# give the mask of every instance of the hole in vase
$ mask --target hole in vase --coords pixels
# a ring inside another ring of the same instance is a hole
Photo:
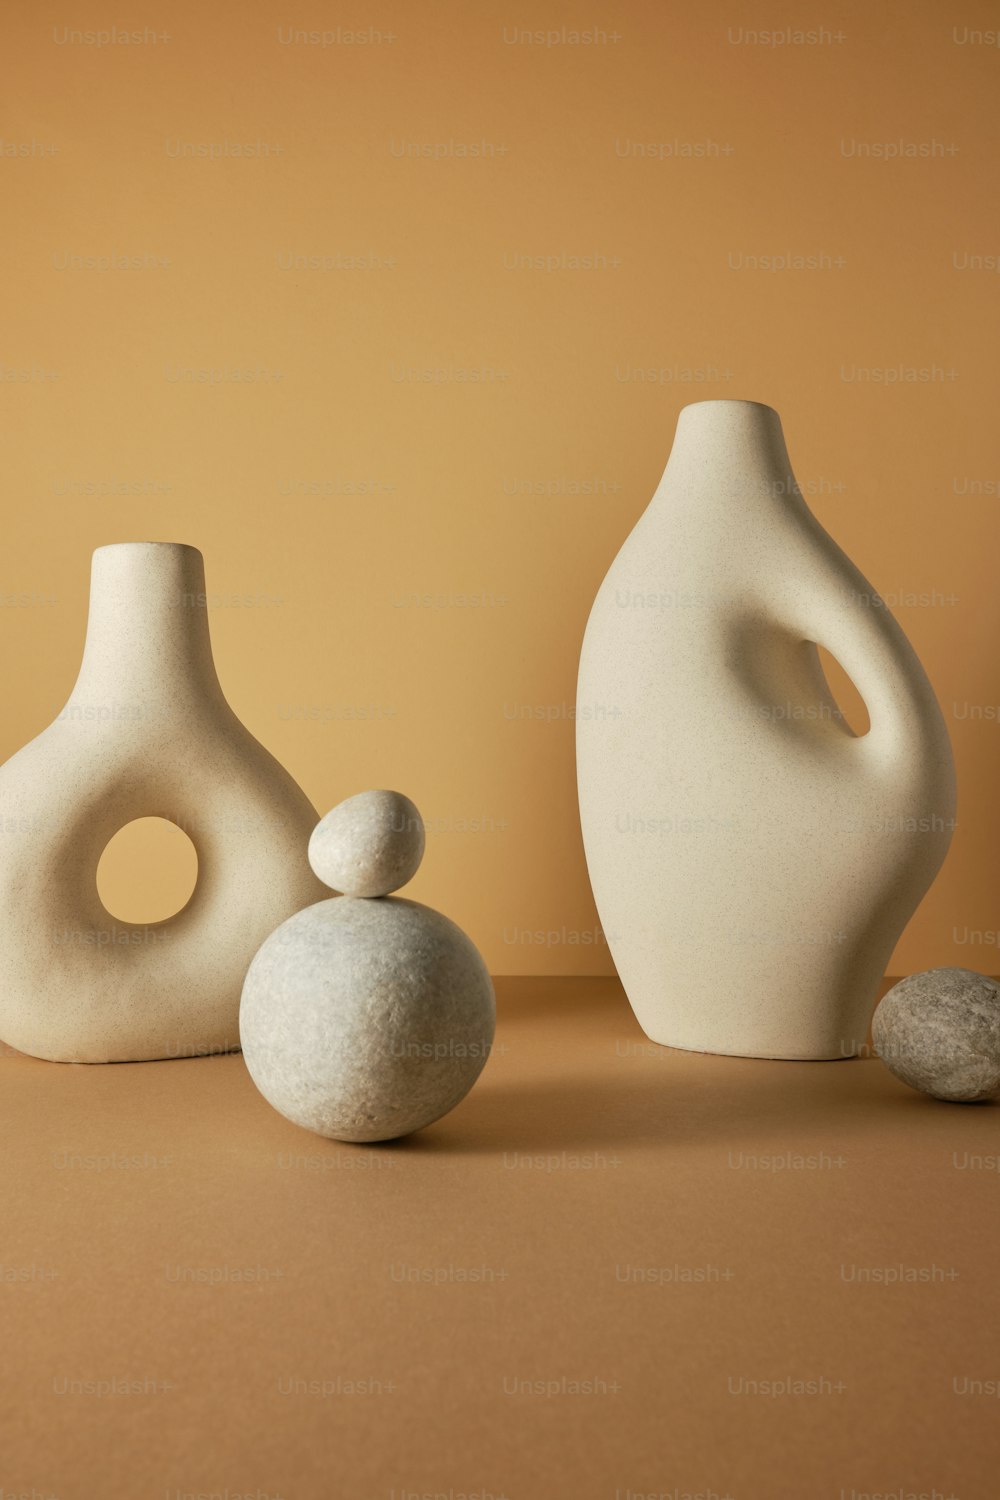
[[[832,701],[842,716],[843,721],[855,736],[861,737],[869,732],[870,720],[866,704],[852,679],[833,655],[821,646],[817,646],[820,664]]]
[[[117,832],[104,849],[97,870],[97,887],[101,902],[112,917],[124,922],[146,924],[162,921],[174,915],[186,905],[196,887],[198,871],[197,853],[191,840],[176,823],[160,817],[146,817],[130,822]]]

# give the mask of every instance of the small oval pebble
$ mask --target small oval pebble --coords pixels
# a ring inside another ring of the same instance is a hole
[[[419,811],[409,798],[395,791],[373,790],[360,793],[340,802],[319,822],[310,839],[308,850],[310,866],[322,882],[343,894],[358,897],[383,897],[405,885],[415,874],[424,854],[425,830]]]
[[[941,1099],[956,1102],[977,1102],[1000,1096],[1000,985],[982,974],[959,968],[942,968],[908,976],[893,987],[878,1005],[873,1022],[873,1039],[876,1052],[891,1072],[910,1086]]]

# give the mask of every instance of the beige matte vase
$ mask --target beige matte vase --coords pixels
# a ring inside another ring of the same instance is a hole
[[[594,603],[583,643],[576,710],[580,809],[588,866],[604,932],[635,1014],[651,1040],[685,1049],[771,1058],[834,1058],[853,1055],[864,1041],[879,982],[899,935],[944,859],[954,822],[954,772],[947,730],[931,686],[903,632],[870,586],[810,513],[792,477],[779,417],[766,405],[710,400],[683,409],[662,483],[609,569]],[[827,686],[816,645],[826,647],[850,675],[866,703],[871,727],[859,736],[850,730]]]
[[[14,1048],[55,1061],[99,1062],[189,1056],[237,1047],[240,991],[250,959],[270,931],[296,911],[328,894],[309,869],[306,846],[318,815],[294,781],[238,720],[224,698],[211,656],[202,555],[191,546],[130,542],[94,552],[90,610],[83,662],[73,693],[54,723],[0,768],[0,976],[0,1037]],[[198,854],[198,884],[184,909],[166,921],[143,926],[113,919],[101,904],[96,881],[98,861],[109,840],[124,824],[147,815],[170,819],[188,832]]]

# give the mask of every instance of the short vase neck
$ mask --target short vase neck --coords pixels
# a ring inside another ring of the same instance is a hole
[[[678,419],[675,438],[659,490],[671,494],[713,498],[719,503],[780,502],[799,497],[778,414],[772,408],[755,402],[719,400],[696,403],[683,408]]]
[[[73,695],[153,702],[199,695],[222,698],[211,650],[203,558],[197,549],[183,544],[138,542],[105,546],[94,551],[87,631],[82,664]]]

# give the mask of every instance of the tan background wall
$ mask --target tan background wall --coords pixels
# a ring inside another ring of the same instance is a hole
[[[578,646],[596,584],[659,481],[681,405],[715,396],[761,399],[781,411],[797,475],[817,515],[890,602],[928,668],[951,724],[960,774],[960,826],[946,867],[895,954],[894,972],[948,962],[996,970],[996,944],[967,940],[1000,929],[995,860],[1000,824],[1000,605],[996,586],[1000,475],[996,396],[998,47],[974,36],[1000,23],[989,4],[683,5],[631,0],[611,6],[362,0],[350,7],[256,3],[75,6],[21,1],[5,7],[7,100],[0,165],[5,229],[0,250],[7,315],[0,359],[6,442],[2,584],[3,756],[40,730],[66,701],[83,643],[90,549],[116,539],[186,540],[205,551],[219,674],[235,708],[323,808],[364,786],[397,785],[420,804],[433,835],[413,896],[439,905],[474,935],[496,973],[607,972],[576,825],[572,714]],[[770,46],[748,34],[793,26],[821,31],[815,39]],[[746,257],[818,257],[818,268],[748,270]],[[95,44],[111,21],[147,39]],[[137,269],[75,264],[106,256],[137,257]],[[560,32],[551,45],[518,37],[525,28]],[[575,45],[570,29],[598,26],[601,36]],[[340,39],[293,39],[341,26]],[[860,154],[893,142],[897,156]]]

